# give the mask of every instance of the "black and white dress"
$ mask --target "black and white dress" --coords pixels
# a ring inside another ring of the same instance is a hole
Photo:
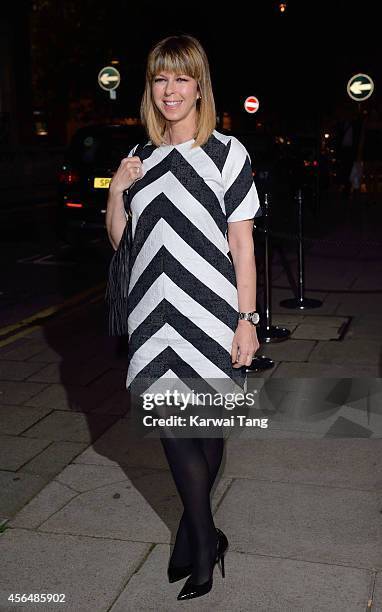
[[[191,382],[206,381],[215,388],[214,381],[233,381],[243,389],[246,381],[245,368],[233,368],[231,362],[232,341],[238,320],[238,298],[235,273],[227,239],[227,223],[256,217],[261,214],[249,156],[244,146],[234,136],[222,134],[215,130],[203,146],[192,148],[193,140],[176,145],[164,145],[157,147],[149,141],[141,150],[140,158],[143,162],[143,177],[130,186],[130,202],[133,240],[128,305],[128,368],[126,384],[128,390],[141,381],[140,391],[152,389],[152,383],[159,380],[169,389],[189,387]],[[137,146],[128,155],[134,156]]]

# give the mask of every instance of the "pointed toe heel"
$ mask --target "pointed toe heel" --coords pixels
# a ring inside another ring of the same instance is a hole
[[[178,600],[183,600],[195,598],[202,596],[208,593],[212,588],[213,583],[212,578],[206,582],[200,585],[194,584],[191,581],[189,577],[177,597]]]
[[[168,567],[167,574],[169,582],[172,583],[180,580],[190,575],[192,571],[192,564],[184,566],[175,566],[170,563]]]
[[[193,584],[191,580],[191,576],[189,577],[178,595],[177,600],[183,600],[190,599],[202,596],[211,591],[213,584],[213,569],[212,571],[212,575],[210,579],[204,583],[199,585],[197,584]],[[216,528],[218,539],[216,557],[213,568],[220,563],[220,567],[223,579],[225,576],[224,556],[228,547],[228,540],[224,533],[220,530]]]

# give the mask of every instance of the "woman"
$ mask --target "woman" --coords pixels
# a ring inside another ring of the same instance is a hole
[[[117,248],[126,223],[122,193],[129,187],[133,238],[128,312],[129,362],[126,385],[129,390],[135,382],[145,390],[151,382],[161,380],[170,386],[175,381],[207,381],[212,388],[217,380],[233,381],[243,387],[245,383],[245,366],[249,366],[259,346],[256,333],[256,271],[252,233],[254,217],[261,213],[247,150],[237,139],[217,132],[215,108],[207,57],[199,42],[190,35],[168,37],[154,46],[148,57],[145,88],[141,105],[141,118],[151,140],[143,146],[138,144],[121,163],[110,184],[106,221],[110,242]],[[169,582],[189,576],[177,599],[187,599],[203,595],[211,589],[214,566],[220,559],[224,576],[224,557],[228,544],[226,536],[215,527],[211,511],[210,493],[221,463],[224,444],[223,437],[183,438],[169,432],[161,434],[161,442],[184,507],[168,569]]]

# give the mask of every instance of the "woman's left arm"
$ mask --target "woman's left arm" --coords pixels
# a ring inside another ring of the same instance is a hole
[[[238,294],[238,303],[240,312],[251,312],[256,310],[256,284],[257,280],[253,236],[253,218],[241,221],[236,221],[228,223],[228,241],[235,270]],[[233,367],[237,368],[250,365],[254,355],[260,346],[257,337],[256,327],[250,322],[245,320],[239,320],[233,339],[231,356]]]

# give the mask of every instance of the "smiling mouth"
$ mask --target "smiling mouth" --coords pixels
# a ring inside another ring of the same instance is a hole
[[[163,101],[163,102],[166,107],[173,108],[178,106],[183,102],[181,101]]]

